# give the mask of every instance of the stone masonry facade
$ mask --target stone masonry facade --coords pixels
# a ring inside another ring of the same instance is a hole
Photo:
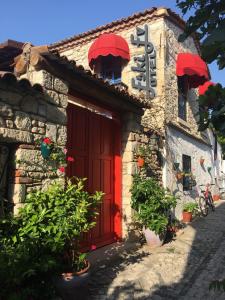
[[[45,137],[51,138],[58,147],[66,148],[67,132],[66,126],[67,118],[66,114],[67,96],[68,89],[65,83],[44,71],[30,73],[29,75],[36,84],[32,86],[27,79],[22,79],[18,81],[13,75],[6,74],[0,81],[0,143],[12,149],[10,157],[10,179],[7,183],[7,187],[8,193],[7,198],[14,203],[14,212],[16,213],[18,208],[22,205],[27,193],[35,189],[39,189],[43,188],[52,180],[63,176],[59,174],[48,174],[45,170],[45,163],[41,155],[40,148],[36,143],[37,140],[41,140]]]
[[[165,187],[176,189],[176,181],[175,172],[173,168],[173,162],[175,161],[173,147],[177,155],[181,156],[187,148],[178,147],[178,152],[172,141],[178,137],[182,138],[181,133],[177,132],[169,131],[169,135],[174,134],[174,137],[168,136],[168,132],[170,124],[176,125],[183,133],[183,135],[188,134],[190,146],[196,140],[196,162],[201,154],[198,150],[205,149],[203,155],[208,151],[211,156],[211,147],[204,144],[209,144],[206,134],[202,135],[198,131],[197,119],[196,114],[198,112],[197,93],[197,89],[191,89],[188,94],[187,113],[187,122],[178,118],[178,92],[176,70],[176,62],[177,54],[181,52],[190,52],[198,55],[196,43],[191,36],[183,43],[178,43],[178,38],[182,31],[181,27],[167,19],[167,10],[163,8],[159,8],[153,15],[145,16],[141,16],[132,22],[120,23],[114,25],[105,30],[99,31],[79,39],[64,49],[60,50],[61,54],[75,61],[86,69],[90,69],[88,62],[88,50],[97,37],[103,33],[114,33],[119,35],[125,39],[129,46],[131,60],[122,68],[122,82],[127,85],[129,92],[141,98],[145,97],[143,92],[133,89],[131,85],[131,80],[136,74],[130,69],[134,64],[134,57],[140,55],[144,55],[144,47],[139,47],[132,45],[130,39],[131,35],[136,33],[137,26],[142,27],[147,23],[149,30],[149,39],[154,45],[156,52],[156,76],[157,80],[156,97],[150,101],[150,108],[145,109],[144,113],[139,123],[139,137],[131,130],[127,144],[123,144],[126,151],[122,151],[123,165],[123,191],[122,198],[124,208],[123,211],[126,216],[132,216],[132,212],[130,206],[130,188],[132,184],[132,175],[135,173],[136,165],[134,154],[140,140],[147,144],[151,144],[151,135],[146,135],[146,132],[157,131],[161,136],[161,147],[156,147],[157,151],[153,150],[152,155],[153,168],[157,169],[157,176],[163,183]],[[178,212],[179,218],[183,203],[181,203]],[[209,180],[208,174],[204,174],[204,180]],[[182,186],[180,184],[179,189],[182,195]],[[201,140],[206,147],[201,145]],[[132,136],[133,141],[129,141]]]

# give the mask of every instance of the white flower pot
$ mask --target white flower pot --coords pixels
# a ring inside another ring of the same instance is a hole
[[[146,240],[148,246],[152,248],[154,248],[162,246],[163,243],[165,238],[165,234],[159,235],[158,235],[153,231],[147,228],[143,228],[143,230]]]

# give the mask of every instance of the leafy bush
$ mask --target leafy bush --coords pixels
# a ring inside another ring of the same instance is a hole
[[[197,203],[191,202],[187,203],[186,203],[183,208],[183,211],[186,212],[194,213],[197,209],[198,207]]]
[[[0,287],[2,299],[12,300],[43,299],[51,299],[54,295],[54,288],[51,282],[53,275],[65,271],[75,271],[81,266],[84,259],[84,255],[79,253],[79,241],[82,233],[89,231],[95,224],[95,218],[97,214],[97,209],[103,195],[101,192],[95,192],[92,196],[84,190],[84,179],[76,179],[74,183],[68,182],[66,188],[58,183],[51,185],[47,191],[40,191],[34,192],[28,195],[24,207],[20,209],[19,214],[17,217],[10,216],[0,221]]]
[[[160,234],[164,232],[168,223],[168,213],[171,208],[175,207],[177,202],[175,196],[171,195],[168,191],[161,187],[157,181],[152,178],[144,178],[137,173],[134,177],[133,185],[131,190],[132,196],[132,207],[135,211],[137,220],[144,226],[150,229],[156,233],[156,234]]]

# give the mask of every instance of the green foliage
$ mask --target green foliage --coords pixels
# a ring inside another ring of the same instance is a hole
[[[201,46],[201,50],[203,59],[210,63],[216,59],[220,69],[223,69],[225,66],[225,1],[223,0],[211,1],[213,0],[177,0],[177,6],[181,9],[183,14],[185,14],[192,9],[196,10],[195,11],[194,15],[190,16],[186,23],[185,32],[179,37],[179,41],[183,41],[189,36],[195,32],[197,32],[199,37],[202,41]]]
[[[206,62],[210,63],[216,60],[220,70],[221,69],[225,68],[225,0],[219,0],[215,1],[209,0],[177,0],[177,6],[181,9],[183,14],[185,14],[192,9],[194,9],[194,14],[187,20],[185,29],[183,34],[179,36],[179,41],[183,41],[192,34],[197,31],[198,35],[201,40],[201,53],[203,58]],[[215,132],[221,136],[225,136],[225,88],[218,84],[215,86],[211,86],[204,96],[199,96],[200,112],[199,130],[203,131],[209,127],[214,128]],[[225,147],[222,146],[224,150],[225,152]]]
[[[184,212],[188,212],[193,213],[197,211],[198,207],[197,203],[191,202],[189,202],[184,205],[183,210]]]
[[[132,200],[131,206],[135,211],[137,220],[144,226],[150,229],[158,234],[163,233],[166,229],[168,222],[168,213],[170,209],[175,207],[177,202],[175,196],[170,194],[163,188],[159,185],[157,181],[152,178],[144,178],[137,173],[134,177],[133,185],[131,190],[132,196],[131,200]]]
[[[151,149],[149,145],[140,145],[136,150],[134,154],[136,156],[134,157],[150,158],[151,154]]]
[[[97,215],[97,209],[103,195],[101,192],[95,192],[92,196],[84,190],[84,179],[80,179],[76,178],[74,183],[68,181],[66,188],[58,183],[51,185],[47,191],[39,191],[32,193],[27,196],[25,206],[21,208],[17,217],[10,216],[0,221],[0,288],[3,298],[8,300],[15,299],[27,300],[29,296],[33,299],[51,299],[54,295],[54,288],[51,282],[52,275],[66,271],[75,271],[82,267],[84,263],[85,255],[79,253],[79,241],[82,233],[89,231],[95,224],[95,219]]]

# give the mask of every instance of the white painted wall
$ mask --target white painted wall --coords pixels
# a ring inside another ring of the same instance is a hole
[[[200,190],[198,184],[216,183],[216,185],[213,189],[213,193],[218,193],[218,185],[222,186],[223,182],[221,180],[222,171],[225,165],[221,158],[221,148],[218,144],[218,151],[217,160],[214,160],[214,138],[212,133],[209,129],[207,135],[212,146],[207,145],[191,137],[172,127],[167,127],[165,153],[165,162],[163,172],[163,178],[164,186],[168,188],[172,191],[179,197],[178,204],[174,212],[176,216],[181,220],[182,208],[184,203],[195,200],[198,195]],[[190,191],[183,191],[182,181],[179,182],[175,177],[176,173],[173,166],[174,161],[180,163],[179,167],[182,172],[182,156],[183,154],[191,156],[191,162],[192,172],[196,177],[197,186]],[[204,164],[202,167],[199,161],[202,156],[205,160]],[[209,174],[208,167],[213,168]]]

